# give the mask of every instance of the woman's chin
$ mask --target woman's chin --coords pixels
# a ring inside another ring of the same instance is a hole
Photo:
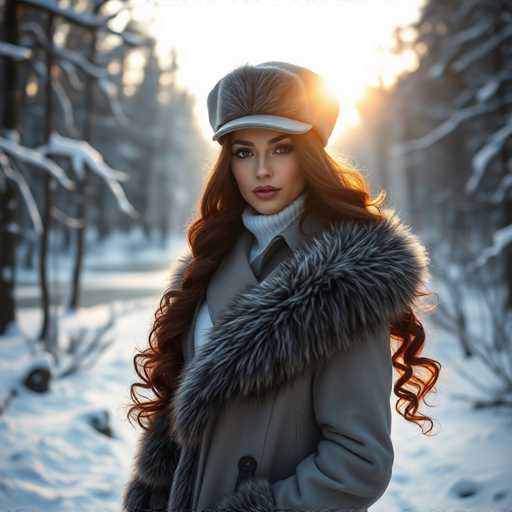
[[[287,206],[287,202],[282,199],[283,198],[275,197],[270,199],[261,199],[255,198],[251,201],[251,205],[258,213],[268,215],[272,214],[277,213]]]

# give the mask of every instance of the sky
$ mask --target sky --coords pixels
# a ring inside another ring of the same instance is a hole
[[[414,68],[417,62],[411,53],[400,57],[390,54],[393,32],[397,26],[407,25],[418,17],[423,0],[215,0],[154,0],[155,8],[149,9],[150,0],[137,0],[134,16],[149,25],[151,34],[157,39],[157,50],[160,55],[169,55],[171,48],[176,48],[179,68],[176,79],[179,86],[189,89],[196,98],[195,112],[198,123],[206,138],[210,141],[213,132],[208,120],[206,96],[219,79],[236,67],[245,63],[256,64],[269,60],[282,60],[308,67],[324,77],[329,88],[340,100],[340,114],[330,140],[335,139],[342,132],[358,122],[356,103],[369,85],[377,85],[380,79],[384,86],[390,86],[400,71]]]

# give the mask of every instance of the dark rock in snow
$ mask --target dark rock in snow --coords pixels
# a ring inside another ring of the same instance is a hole
[[[108,410],[102,409],[103,410],[94,411],[90,413],[86,416],[86,420],[95,430],[104,435],[113,439],[114,435],[112,429],[110,425],[110,415]]]
[[[24,386],[35,392],[44,393],[49,391],[49,385],[51,378],[51,373],[49,369],[45,367],[37,367],[31,369],[23,381]]]
[[[454,483],[450,489],[450,493],[454,495],[459,498],[467,498],[475,495],[479,492],[481,487],[479,483],[469,479],[461,479]]]

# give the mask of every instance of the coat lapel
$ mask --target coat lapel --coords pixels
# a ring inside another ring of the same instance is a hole
[[[236,295],[226,294],[231,299],[215,310],[216,318],[208,340],[202,348],[201,357],[193,359],[187,367],[170,407],[170,422],[173,435],[179,444],[193,446],[199,444],[205,426],[226,401],[238,396],[257,397],[282,386],[301,375],[308,367],[320,364],[340,350],[347,350],[361,335],[397,318],[406,306],[412,305],[418,287],[429,279],[428,256],[424,247],[406,225],[400,223],[393,210],[386,210],[384,219],[377,222],[347,221],[336,223],[316,234],[259,283],[255,277],[246,258],[239,258],[238,268],[242,277],[237,289],[236,283],[229,283]],[[212,288],[212,301],[221,295]]]
[[[202,303],[203,302],[199,301],[196,306],[192,320],[190,326],[187,331],[182,348],[183,348],[184,360],[185,365],[188,365],[191,360],[195,355],[194,336],[194,332],[198,314]]]
[[[290,257],[293,252],[306,243],[314,236],[318,234],[325,228],[319,218],[312,214],[306,216],[303,226],[303,232],[299,231],[299,220],[294,221],[286,228],[273,240],[268,245],[263,252],[254,259],[251,263],[251,267],[260,281],[268,276],[271,271],[276,270],[278,265]]]
[[[248,256],[252,235],[247,230],[243,229],[238,239],[233,248],[226,257],[212,276],[208,285],[206,297],[208,309],[213,323],[217,321],[222,313],[227,307],[231,299],[236,295],[244,290],[257,284],[258,280],[252,270],[248,260]]]
[[[291,223],[281,234],[290,250],[291,251],[281,250],[277,239],[270,242],[263,252],[256,259],[252,266],[249,260],[249,254],[254,238],[251,232],[244,228],[233,248],[213,275],[207,289],[207,306],[213,323],[218,320],[221,314],[226,308],[234,296],[246,289],[257,284],[268,275],[270,269],[276,269],[278,263],[285,260],[295,250],[306,243],[312,237],[319,234],[324,227],[318,218],[313,215],[307,215],[303,226],[304,233],[299,232],[298,222]]]

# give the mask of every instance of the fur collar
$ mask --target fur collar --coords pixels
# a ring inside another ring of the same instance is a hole
[[[236,295],[227,309],[211,329],[210,338],[184,369],[178,389],[170,407],[172,436],[180,446],[197,446],[208,421],[224,403],[238,396],[257,397],[282,386],[299,376],[310,366],[321,364],[339,350],[347,350],[362,333],[371,331],[398,318],[405,307],[413,305],[416,291],[430,279],[427,251],[407,225],[401,223],[393,210],[386,210],[383,221],[368,223],[349,221],[333,224],[296,251],[263,281]]]

